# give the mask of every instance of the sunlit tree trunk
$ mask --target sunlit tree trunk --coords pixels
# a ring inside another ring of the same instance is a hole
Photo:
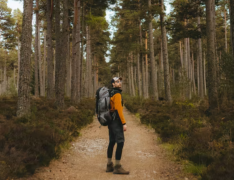
[[[32,24],[33,4],[33,0],[24,0],[24,8],[23,17],[22,32],[24,32],[21,36],[21,41],[20,60],[21,58],[20,65],[20,70],[19,85],[18,92],[17,111],[17,117],[21,117],[29,113],[30,111],[30,93],[31,87],[30,89],[31,73],[31,53],[32,33]]]

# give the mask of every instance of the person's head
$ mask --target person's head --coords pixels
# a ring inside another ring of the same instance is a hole
[[[120,88],[121,90],[122,84],[122,78],[120,77],[114,77],[111,81],[112,87],[115,88]]]

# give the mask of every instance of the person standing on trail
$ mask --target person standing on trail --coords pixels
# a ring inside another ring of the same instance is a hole
[[[122,78],[116,77],[115,77],[111,80],[112,88],[111,90],[110,88],[110,98],[111,96],[110,103],[111,109],[110,109],[113,120],[108,126],[109,132],[109,144],[107,152],[108,161],[107,166],[106,172],[113,172],[113,174],[129,174],[129,171],[124,170],[121,165],[120,162],[124,145],[125,138],[124,137],[124,133],[127,129],[127,127],[125,119],[123,113],[123,102],[121,92],[122,92],[121,88],[122,82]],[[116,161],[115,162],[115,166],[114,166],[112,161],[113,149],[115,145],[115,143],[117,143],[117,147],[115,157]]]

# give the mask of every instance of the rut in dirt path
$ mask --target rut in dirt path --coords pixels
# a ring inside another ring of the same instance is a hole
[[[29,180],[47,180],[51,179],[64,180],[128,180],[162,180],[166,179],[177,180],[181,180],[196,179],[193,177],[184,173],[183,173],[181,165],[169,160],[166,154],[163,150],[157,143],[157,135],[153,130],[141,124],[137,118],[124,108],[124,115],[127,122],[128,129],[125,133],[125,143],[121,163],[125,169],[130,171],[130,175],[113,175],[115,174],[105,172],[107,160],[106,155],[108,143],[108,127],[100,127],[96,117],[93,123],[88,126],[81,131],[81,136],[76,141],[72,143],[72,147],[62,155],[61,159],[53,161],[50,165],[51,166],[38,169],[33,177],[27,178]]]

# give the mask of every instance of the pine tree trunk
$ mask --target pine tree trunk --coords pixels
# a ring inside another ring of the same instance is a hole
[[[151,9],[149,13],[150,18],[149,27],[149,33],[150,49],[150,54],[151,70],[151,79],[152,83],[151,81],[152,89],[152,95],[153,99],[158,100],[158,95],[157,78],[157,71],[155,67],[156,67],[156,65],[154,55],[154,48],[153,33],[152,22],[152,18]],[[151,7],[151,0],[148,0],[148,5],[150,9]]]
[[[214,109],[218,107],[218,103],[217,86],[217,77],[216,66],[217,64],[215,50],[215,17],[215,0],[207,0],[206,3],[206,14],[207,34],[207,51],[208,71],[208,89],[209,103],[210,109]]]
[[[54,75],[53,54],[52,34],[52,18],[53,20],[52,13],[53,5],[52,0],[47,0],[47,35],[47,70],[47,99],[52,99],[54,96]]]
[[[202,58],[203,60],[202,55],[202,45],[201,38],[199,38],[198,41],[198,63],[197,63],[199,67],[198,69],[200,70],[198,71],[199,77],[199,94],[200,98],[202,98],[203,100],[204,96],[204,84],[203,79],[204,81],[203,72],[203,63]],[[198,17],[198,25],[199,29],[198,29],[201,33],[200,22],[200,17]]]
[[[138,51],[137,56],[137,78],[138,92],[138,96],[141,97],[142,97],[142,85],[141,78],[140,63],[140,54]]]
[[[135,90],[134,81],[134,77],[133,73],[134,75],[133,68],[133,54],[132,52],[130,56],[132,57],[130,57],[131,59],[130,72],[131,70],[131,88],[132,86],[131,90],[132,88],[132,94],[135,98]]]
[[[7,91],[7,66],[6,68],[7,64],[6,66],[7,56],[7,52],[5,52],[5,56],[4,60],[5,58],[4,63],[4,77],[3,84],[4,90],[3,88],[3,93],[6,93]]]
[[[38,48],[37,37],[36,35],[34,49],[35,49],[34,60],[35,61],[34,68],[35,84],[34,88],[34,92],[36,97],[39,97],[39,84],[38,82],[39,78],[38,74],[39,76],[38,71],[38,50],[37,46]]]
[[[146,84],[145,79],[145,69],[144,62],[144,58],[142,54],[142,53],[140,54],[141,62],[142,77],[142,81],[141,79],[142,83],[141,82],[142,87],[139,89],[142,89],[142,94],[143,98],[146,98],[146,93],[145,88]],[[140,19],[139,20],[139,25],[140,39],[140,47],[142,48],[143,43],[142,42],[142,31]]]
[[[43,82],[42,69],[42,65],[41,50],[40,35],[40,21],[38,24],[38,57],[39,71],[39,76],[40,90],[40,96],[43,96]]]
[[[74,19],[73,23],[72,40],[72,59],[71,66],[72,70],[71,81],[71,101],[74,103],[76,103],[77,97],[77,83],[76,85],[77,79],[77,75],[76,71],[77,63],[77,57],[76,53],[77,53],[76,49],[77,44],[75,43],[77,42],[76,38],[77,38],[76,34],[76,30],[78,15],[78,0],[74,0]]]
[[[20,71],[19,85],[18,92],[17,113],[17,117],[21,117],[29,113],[30,111],[30,93],[31,87],[30,89],[31,73],[31,60],[30,62],[31,57],[31,53],[32,33],[32,24],[33,4],[33,0],[24,0],[24,8],[23,17],[22,32],[24,32],[21,36],[21,44],[20,57],[21,61],[20,66],[21,66]]]
[[[55,86],[56,98],[56,102],[55,102],[58,108],[64,108],[64,97],[65,93],[66,73],[66,64],[67,50],[68,42],[67,38],[69,31],[68,26],[69,28],[68,17],[68,4],[67,0],[63,0],[63,17],[62,32],[61,34],[60,27],[60,0],[56,1],[55,19],[56,39],[56,75]]]
[[[77,84],[76,89],[77,87],[76,103],[79,103],[81,99],[81,81],[80,83],[81,79],[81,67],[82,69],[81,64],[81,59],[80,42],[80,14],[81,16],[80,9],[80,0],[78,0],[78,4],[76,5],[78,5],[77,9],[78,7],[78,12],[76,31],[76,63],[77,61],[76,66],[77,66],[76,69],[76,74],[77,72],[76,77],[77,77],[76,80],[77,80],[76,83]]]
[[[67,57],[67,62],[66,60],[67,64],[66,63],[67,70],[66,85],[66,95],[67,97],[71,97],[71,68],[70,53],[70,32],[68,35],[68,47],[67,52],[68,50]]]
[[[206,57],[205,59],[206,56],[204,51],[204,59],[203,64],[204,62],[203,66],[204,70],[203,75],[204,73],[204,92],[206,96],[207,94],[206,81]]]
[[[187,69],[188,65],[187,61],[188,63],[187,58],[187,38],[184,38],[184,54],[183,58],[184,62],[183,61],[184,66],[184,70],[187,78],[188,73]]]
[[[132,89],[132,85],[131,80],[132,82],[131,75],[131,64],[129,56],[127,59],[128,63],[128,68],[127,66],[128,70],[128,78],[129,92],[130,96],[133,96]]]
[[[170,82],[169,65],[168,55],[167,40],[166,28],[164,24],[164,14],[161,14],[164,13],[164,4],[163,0],[161,0],[161,8],[162,12],[160,15],[161,25],[162,42],[163,56],[164,75],[164,79],[165,93],[166,100],[171,103],[172,101],[171,93]]]
[[[231,39],[232,49],[231,47],[233,56],[234,58],[234,0],[230,0],[230,27],[231,25],[230,32]]]
[[[200,89],[200,83],[201,85],[200,80],[200,66],[199,57],[199,53],[197,56],[197,78],[198,92],[199,96],[201,94],[200,91],[201,87]],[[202,68],[202,70],[203,70],[203,69]]]
[[[40,62],[39,61],[39,54],[38,49],[39,51],[38,43],[39,45],[38,41],[39,43],[39,36],[38,38],[39,32],[38,33],[39,29],[39,0],[36,0],[36,10],[37,8],[36,15],[36,30],[35,34],[36,32],[35,39],[35,67],[34,71],[35,75],[35,96],[38,97],[39,97],[39,79],[40,81],[39,76],[39,68],[38,66]]]
[[[183,62],[183,56],[182,43],[183,42],[179,41],[180,49],[180,55],[181,65],[182,69],[184,67]]]
[[[149,98],[149,75],[148,60],[148,55],[146,52],[145,57],[145,65],[146,63],[145,68],[146,68],[145,73],[145,86],[146,98]],[[145,49],[147,53],[148,51],[148,46],[147,31],[146,33],[145,44]]]
[[[47,45],[46,40],[46,31],[44,31],[44,56],[43,71],[43,96],[45,96],[45,88],[46,84],[45,86],[46,82],[46,63],[47,59],[46,48],[46,43]]]
[[[89,87],[90,83],[89,85],[90,80],[90,76],[88,75],[92,72],[89,72],[89,65],[90,57],[89,50],[90,46],[89,41],[90,37],[89,36],[89,26],[86,26],[86,97],[89,97],[90,96],[89,91]]]
[[[20,66],[20,48],[21,46],[20,39],[18,39],[18,68],[17,81],[17,91],[19,88],[19,80]]]
[[[225,35],[225,51],[227,54],[228,50],[227,37],[227,18],[226,17],[227,13],[225,7],[224,8],[224,21]]]
[[[84,40],[85,30],[85,26],[84,21],[85,21],[84,17],[84,13],[85,5],[86,4],[82,3],[82,26],[81,30],[82,28],[81,44],[81,57],[80,61],[81,61],[80,79],[81,77],[80,82],[81,98],[81,100],[84,95],[84,79],[83,81],[84,76],[83,63],[84,57],[83,52],[84,54]]]

